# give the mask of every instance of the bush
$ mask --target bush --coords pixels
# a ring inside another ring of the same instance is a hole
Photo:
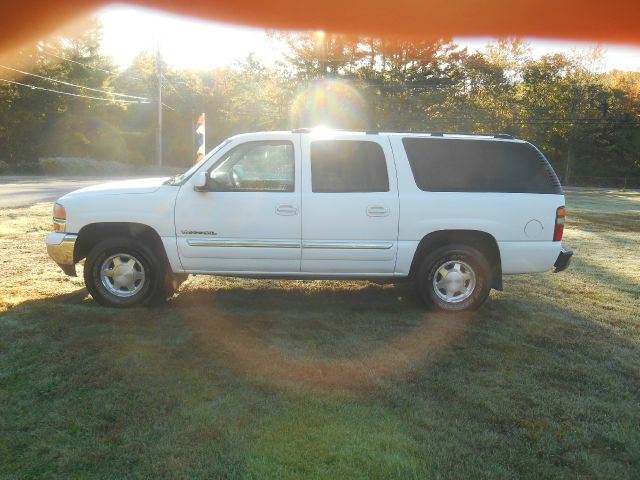
[[[123,135],[117,125],[113,125],[108,121],[103,120],[88,112],[77,114],[66,112],[52,118],[50,123],[39,140],[39,151],[56,158],[60,157],[69,158],[87,158],[101,160],[116,159],[120,161],[128,158],[129,152]]]
[[[23,161],[17,163],[15,170],[16,173],[30,175],[37,175],[41,174],[41,166],[39,162],[27,161]]]
[[[0,174],[5,174],[9,173],[10,169],[10,167],[8,163],[2,160],[0,160]]]
[[[184,167],[164,166],[161,167],[153,165],[146,165],[144,166],[136,167],[135,172],[137,175],[154,177],[159,176],[171,176],[183,173],[188,169]]]
[[[120,162],[103,160],[103,162],[88,158],[68,157],[47,157],[39,160],[42,173],[48,175],[107,175],[132,174],[131,167]]]

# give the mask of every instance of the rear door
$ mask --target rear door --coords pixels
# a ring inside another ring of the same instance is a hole
[[[394,273],[397,249],[399,206],[394,162],[388,137],[375,135],[340,134],[334,137],[319,137],[313,134],[303,134],[302,139],[302,272],[343,275],[390,275]]]

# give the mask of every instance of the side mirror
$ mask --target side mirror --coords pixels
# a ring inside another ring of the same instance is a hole
[[[210,181],[210,191],[228,191],[233,189],[232,175],[230,173],[223,170],[217,170],[212,173]]]
[[[197,191],[201,192],[203,191],[207,191],[207,177],[208,175],[206,171],[201,171],[203,172],[198,172],[195,178],[194,183],[194,190]]]

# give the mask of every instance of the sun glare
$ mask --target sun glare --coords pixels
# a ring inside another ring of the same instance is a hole
[[[367,104],[360,93],[346,81],[333,79],[314,81],[301,90],[296,97],[291,108],[291,124],[298,126],[320,126],[325,129],[335,128],[356,129],[366,129],[369,116]]]

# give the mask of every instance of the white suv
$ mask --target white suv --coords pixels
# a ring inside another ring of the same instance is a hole
[[[47,236],[48,253],[68,275],[75,275],[75,264],[85,257],[84,278],[88,290],[96,301],[109,306],[128,307],[166,298],[189,273],[270,278],[414,279],[425,302],[444,311],[475,309],[485,301],[491,288],[502,289],[502,275],[566,269],[573,253],[561,246],[564,220],[564,195],[555,173],[541,152],[533,144],[504,135],[482,135],[323,131],[300,129],[292,131],[243,134],[227,139],[187,172],[175,177],[115,182],[77,190],[60,198],[54,206],[54,231]]]

